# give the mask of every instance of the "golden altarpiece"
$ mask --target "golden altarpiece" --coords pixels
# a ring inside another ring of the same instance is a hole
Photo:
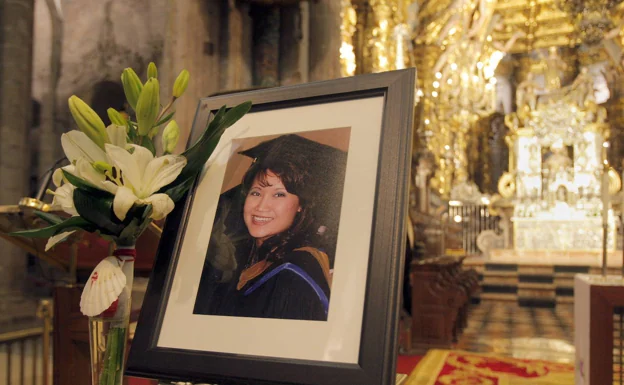
[[[418,212],[432,213],[444,222],[463,225],[465,237],[468,216],[474,217],[472,212],[444,210],[446,201],[451,206],[472,207],[480,221],[478,230],[469,233],[475,240],[463,242],[460,247],[467,251],[467,244],[483,243],[481,248],[503,248],[521,250],[602,250],[605,225],[607,250],[616,250],[618,221],[621,182],[624,104],[618,84],[621,80],[624,6],[619,1],[607,0],[574,1],[552,0],[342,0],[342,44],[340,54],[343,76],[416,66],[418,72],[414,148],[414,195],[411,202]],[[484,221],[480,216],[501,218],[500,222]],[[443,253],[453,246],[438,244]]]
[[[607,225],[607,249],[614,250],[616,242],[616,221],[606,195],[619,191],[621,182],[616,171],[605,165],[610,128],[606,121],[606,109],[596,104],[593,89],[593,78],[588,75],[588,70],[584,67],[572,84],[566,87],[560,87],[558,74],[543,88],[530,77],[518,85],[516,95],[517,112],[506,115],[506,123],[510,130],[505,140],[510,147],[510,170],[499,179],[499,191],[504,198],[513,198],[514,246],[516,250],[601,250],[603,238],[603,224]],[[610,185],[602,182],[611,176]]]

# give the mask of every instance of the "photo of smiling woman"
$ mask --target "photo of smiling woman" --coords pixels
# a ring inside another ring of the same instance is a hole
[[[243,156],[252,161],[238,185],[222,193],[219,202],[194,308],[194,314],[327,321],[340,212],[342,200],[347,153],[339,148],[303,137],[304,133],[283,135],[264,141],[235,155]]]

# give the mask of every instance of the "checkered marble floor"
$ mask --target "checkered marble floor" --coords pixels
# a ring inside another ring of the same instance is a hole
[[[574,363],[573,305],[560,304],[555,308],[539,308],[521,307],[514,302],[485,301],[480,304],[474,305],[470,312],[468,323],[455,349],[481,353],[490,353],[528,359],[540,359],[564,363]]]

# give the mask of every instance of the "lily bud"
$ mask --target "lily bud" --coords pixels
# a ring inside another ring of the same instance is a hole
[[[151,139],[157,135],[160,130],[160,126],[156,126],[152,128],[148,134],[148,137]]]
[[[136,109],[136,115],[138,127],[138,132],[140,136],[147,136],[156,121],[160,109],[159,88],[159,84],[158,80],[154,78],[150,78],[145,84],[137,102]]]
[[[86,103],[73,94],[68,100],[69,108],[72,115],[79,129],[84,133],[95,143],[101,148],[104,149],[104,143],[108,142],[108,137],[104,123],[94,110],[89,107]]]
[[[147,69],[147,78],[157,78],[158,76],[157,68],[155,64],[156,63],[150,62]]]
[[[121,113],[116,110],[112,108],[108,108],[107,111],[108,116],[112,124],[114,124],[118,126],[127,126],[127,120]]]
[[[179,139],[180,133],[179,127],[175,120],[171,120],[166,126],[163,132],[162,137],[162,147],[165,153],[172,153],[177,145]]]
[[[182,70],[176,79],[174,83],[173,90],[173,97],[175,98],[179,98],[185,91],[188,85],[190,75],[187,69],[184,70]]]
[[[142,83],[138,76],[132,68],[126,68],[122,73],[121,78],[122,84],[126,98],[131,107],[136,110],[136,106],[143,87]]]

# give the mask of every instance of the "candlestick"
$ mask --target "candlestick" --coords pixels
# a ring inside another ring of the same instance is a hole
[[[607,247],[608,225],[609,196],[609,182],[608,175],[609,165],[606,159],[605,161],[604,159],[602,178],[601,194],[603,207],[602,208],[603,235],[602,266],[602,275],[605,276],[607,275]]]

